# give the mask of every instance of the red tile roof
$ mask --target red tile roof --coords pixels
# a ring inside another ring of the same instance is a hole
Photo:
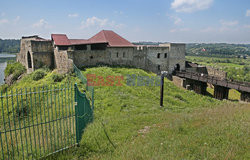
[[[95,43],[108,43],[109,46],[114,47],[133,47],[134,45],[119,35],[114,32],[110,30],[103,30],[101,31],[89,39],[90,42]]]
[[[89,44],[89,41],[84,39],[69,39],[70,43],[73,45],[85,44]]]
[[[134,45],[125,39],[114,32],[109,30],[103,30],[101,31],[89,39],[88,40],[84,39],[68,39],[66,35],[64,34],[52,34],[51,36],[54,41],[55,45],[63,46],[66,45],[66,46],[71,45],[90,44],[101,43],[108,43],[108,46],[113,47],[134,47]]]
[[[64,46],[72,45],[71,44],[69,40],[65,34],[52,34],[51,37],[52,40],[54,41],[55,45]]]

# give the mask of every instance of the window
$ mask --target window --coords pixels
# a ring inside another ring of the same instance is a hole
[[[158,71],[160,71],[160,65],[158,65]]]
[[[125,58],[125,52],[123,52],[123,58]]]
[[[93,59],[93,56],[90,56],[90,59]]]
[[[75,50],[87,50],[87,46],[85,45],[76,45],[75,48]]]
[[[118,51],[116,54],[117,58],[118,58],[119,55]]]
[[[68,46],[58,46],[58,49],[61,50],[68,50]]]
[[[160,58],[160,53],[158,53],[157,56],[157,58]]]
[[[165,53],[164,56],[164,58],[167,58],[167,53]]]
[[[107,45],[108,44],[103,43],[105,44],[92,44],[91,46],[91,50],[105,50]]]

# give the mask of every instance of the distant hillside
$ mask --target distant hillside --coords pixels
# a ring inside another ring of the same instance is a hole
[[[222,43],[208,44],[200,43],[202,44],[196,43],[191,43],[186,45],[186,51],[187,55],[203,55],[207,56],[212,55],[222,55],[226,56],[233,55],[250,55],[250,44],[230,44]]]
[[[18,53],[20,49],[20,40],[12,39],[6,39],[4,40],[0,39],[0,53],[4,52],[5,53]]]

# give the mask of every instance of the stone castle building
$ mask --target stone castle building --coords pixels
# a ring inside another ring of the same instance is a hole
[[[168,43],[152,46],[134,45],[114,32],[109,30],[103,30],[98,33],[89,39],[70,39],[64,34],[51,34],[51,40],[47,40],[39,37],[38,36],[22,37],[21,42],[20,52],[17,56],[17,61],[21,62],[26,67],[28,72],[31,72],[44,66],[57,69],[59,73],[66,73],[73,69],[73,63],[79,68],[87,66],[106,65],[127,66],[139,68],[157,73],[161,71],[167,71],[171,73],[175,70],[185,70],[185,44]]]

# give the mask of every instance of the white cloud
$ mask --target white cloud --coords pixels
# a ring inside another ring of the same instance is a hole
[[[238,21],[234,20],[236,21],[232,21],[220,20],[221,25],[224,26],[230,27],[238,25]]]
[[[233,31],[238,30],[238,27],[237,26],[239,22],[235,20],[236,21],[232,21],[220,20],[221,26],[219,30],[221,32],[229,31]]]
[[[9,23],[9,20],[7,19],[0,19],[0,25],[4,24]]]
[[[178,29],[174,28],[176,29],[171,29],[170,31],[171,33],[180,32],[186,32],[191,30],[188,28],[182,28]]]
[[[173,20],[175,25],[178,25],[183,23],[182,19],[176,16],[171,15],[167,15],[169,18]]]
[[[13,20],[14,24],[15,24],[20,20],[20,16],[18,16]]]
[[[32,25],[33,28],[43,28],[48,29],[46,28],[51,28],[51,27],[48,23],[48,22],[43,19],[40,19],[40,20]]]
[[[79,16],[77,13],[73,13],[75,14],[69,14],[68,17],[73,18],[75,18]]]
[[[211,27],[206,27],[208,28],[204,28],[199,31],[201,32],[205,32],[203,33],[208,32],[215,32],[217,30],[215,28]]]
[[[86,21],[82,21],[81,24],[81,28],[100,27],[98,28],[109,27],[116,28],[120,28],[124,26],[123,24],[118,24],[114,22],[116,21],[109,21],[108,19],[104,19],[98,18],[94,16],[93,17],[87,18]]]
[[[246,16],[249,17],[250,17],[250,10],[249,8],[246,12]]]
[[[212,4],[213,2],[213,0],[175,0],[171,3],[171,7],[177,12],[193,12],[195,11],[208,9]]]
[[[208,26],[207,28],[200,29],[200,32],[203,33],[225,33],[239,31],[240,29],[240,28],[244,27],[242,28],[247,28],[243,26],[240,26],[238,21],[236,20],[230,20],[232,21],[225,20],[221,20],[219,21],[220,25],[221,26],[215,27]]]

